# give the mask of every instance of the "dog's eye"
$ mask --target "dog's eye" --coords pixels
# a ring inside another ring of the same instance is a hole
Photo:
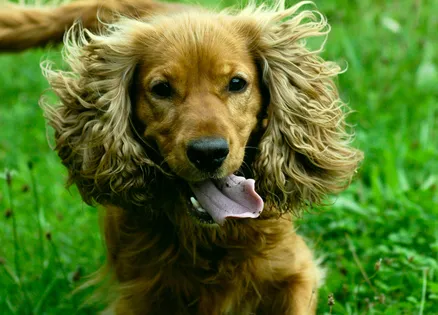
[[[172,89],[171,85],[167,82],[159,82],[152,86],[151,91],[153,95],[159,98],[167,98],[171,97],[172,93]]]
[[[230,81],[228,87],[228,91],[230,92],[239,93],[237,92],[242,92],[246,89],[247,85],[247,83],[244,79],[237,77],[233,77]]]

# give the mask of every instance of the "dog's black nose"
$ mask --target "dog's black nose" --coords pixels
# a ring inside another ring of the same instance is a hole
[[[190,161],[200,170],[208,172],[212,172],[218,169],[223,163],[227,156],[229,152],[229,148],[228,144],[226,140],[222,138],[212,137],[204,137],[189,142],[187,148],[187,155]]]

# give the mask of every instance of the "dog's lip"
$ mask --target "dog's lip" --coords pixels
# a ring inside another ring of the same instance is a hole
[[[202,178],[198,178],[195,180],[185,180],[190,184],[195,184],[203,182],[207,180],[219,180],[224,179],[232,175],[236,175],[237,171],[235,172],[230,172],[223,176],[219,176],[218,174],[207,174],[201,177]]]
[[[201,208],[202,210],[203,211],[199,210],[200,206],[195,197],[190,197],[188,201],[188,205],[189,211],[188,209],[189,214],[193,217],[198,221],[203,224],[214,225],[218,225],[208,213],[207,211]],[[195,206],[195,201],[198,205],[199,206]]]

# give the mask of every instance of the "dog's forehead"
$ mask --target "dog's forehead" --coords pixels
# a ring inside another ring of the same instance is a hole
[[[191,13],[160,19],[156,22],[154,26],[155,31],[148,49],[149,53],[153,59],[172,60],[183,60],[189,62],[199,62],[203,60],[210,63],[217,61],[225,62],[225,60],[230,60],[247,59],[248,55],[247,43],[237,33],[232,27],[227,20],[214,15],[207,15]]]
[[[154,33],[146,41],[142,63],[144,72],[148,78],[162,76],[179,80],[188,75],[209,77],[218,79],[222,77],[228,80],[230,75],[254,72],[254,62],[244,39],[235,32],[227,23],[216,16],[208,16],[188,14],[182,14],[171,19],[167,18],[161,19],[154,24]]]

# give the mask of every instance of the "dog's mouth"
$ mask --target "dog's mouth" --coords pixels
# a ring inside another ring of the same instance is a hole
[[[255,180],[233,175],[218,179],[207,179],[203,181],[188,183],[194,196],[189,197],[189,213],[199,221],[205,224],[216,224],[223,225],[227,219],[236,218],[257,218],[263,210],[264,203],[262,199],[255,190]]]

